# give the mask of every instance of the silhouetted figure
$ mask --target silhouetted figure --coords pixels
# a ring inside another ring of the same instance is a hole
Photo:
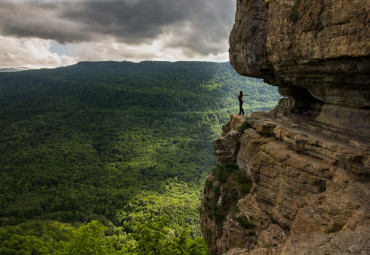
[[[243,108],[243,99],[242,101],[243,96],[247,96],[248,94],[243,95],[243,93],[244,92],[240,91],[238,96],[239,104],[239,115],[243,115],[245,114]]]

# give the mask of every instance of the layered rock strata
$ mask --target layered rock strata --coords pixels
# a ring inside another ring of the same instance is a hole
[[[234,115],[222,130],[222,137],[215,140],[214,152],[220,165],[207,179],[202,202],[201,224],[203,233],[212,254],[261,254],[370,254],[370,55],[370,1],[364,0],[236,0],[237,6],[234,26],[230,35],[230,61],[236,71],[242,75],[263,78],[265,82],[278,87],[279,93],[284,97],[270,113],[254,113],[247,117]],[[236,164],[240,169],[236,171],[232,164]]]
[[[370,169],[370,137],[356,136],[344,129],[332,127],[310,119],[306,116],[293,116],[276,118],[272,113],[254,113],[247,117],[234,115],[228,124],[224,125],[222,137],[215,140],[214,151],[219,163],[225,165],[235,162],[253,181],[253,186],[247,194],[240,194],[240,185],[227,176],[227,182],[221,182],[215,174],[208,176],[202,203],[201,223],[203,233],[212,254],[365,254],[370,251],[370,187],[369,183]],[[240,125],[246,121],[248,128],[240,133]],[[204,206],[210,201],[214,201],[214,208]],[[218,217],[213,217],[212,212],[216,210]],[[234,205],[229,202],[235,200]]]
[[[318,121],[340,127],[354,130],[370,135],[370,42],[370,3],[366,0],[343,0],[337,1],[323,0],[275,0],[237,0],[237,9],[234,26],[230,36],[230,61],[236,71],[243,75],[264,78],[265,82],[278,87],[281,94],[291,99],[292,112],[301,112],[305,111],[317,116]]]

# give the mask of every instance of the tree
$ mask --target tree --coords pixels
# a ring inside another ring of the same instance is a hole
[[[84,224],[72,232],[72,236],[69,242],[62,242],[59,251],[56,253],[59,255],[75,254],[84,255],[92,255],[117,254],[116,250],[113,248],[113,244],[105,237],[104,233],[107,228],[101,223],[93,219],[90,223]]]
[[[137,242],[137,246],[135,251],[140,255],[205,255],[209,254],[208,249],[205,242],[202,238],[198,238],[193,240],[190,237],[189,230],[184,228],[174,231],[173,229],[169,228],[167,223],[165,220],[161,220],[153,223],[153,221],[145,224],[138,224],[137,231],[134,238],[135,238]]]

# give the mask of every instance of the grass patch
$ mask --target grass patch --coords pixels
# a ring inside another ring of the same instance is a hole
[[[230,212],[231,216],[234,218],[236,213],[240,212],[239,211],[239,209],[236,204],[236,203],[231,207]]]
[[[243,216],[238,216],[236,219],[236,220],[242,227],[247,228],[253,228],[254,226],[255,225],[248,221],[248,220],[246,216],[242,215]]]
[[[322,183],[320,183],[319,187],[318,192],[321,193],[326,191],[326,183],[324,182]]]
[[[232,173],[239,170],[239,166],[237,164],[233,163],[229,163],[225,165],[226,170],[228,173]]]
[[[215,223],[220,223],[224,220],[225,216],[224,214],[223,216],[223,214],[219,212],[214,210],[215,211],[211,211],[208,215],[208,216],[211,220],[215,220],[217,222]]]
[[[289,21],[291,21],[293,23],[297,22],[299,18],[299,13],[297,11],[293,10],[294,11],[291,11],[288,17]]]
[[[251,192],[250,191],[253,185],[252,179],[248,176],[247,175],[244,171],[239,170],[239,171],[233,174],[234,179],[239,183],[239,188],[238,186],[239,191],[243,194],[247,194]]]
[[[247,120],[245,120],[238,129],[238,132],[241,134],[243,134],[246,129],[252,128],[252,124]]]
[[[212,189],[213,187],[213,181],[208,179],[205,181],[205,192],[207,189],[207,191]]]
[[[235,164],[234,163],[230,163],[224,166],[220,165],[218,165],[212,170],[212,172],[214,175],[216,180],[222,182],[220,183],[225,183],[229,175],[230,174],[235,172],[238,171],[239,167]]]
[[[343,225],[335,224],[332,225],[325,230],[324,229],[324,233],[328,234],[338,232],[342,229]]]
[[[237,164],[229,164],[225,165],[217,165],[213,170],[213,175],[216,181],[221,182],[216,185],[210,181],[206,181],[205,187],[205,191],[209,191],[212,190],[213,194],[210,198],[206,197],[205,201],[205,205],[209,212],[208,216],[211,220],[215,220],[221,222],[225,217],[229,213],[234,216],[238,211],[236,204],[239,199],[246,194],[250,193],[253,183],[252,179],[242,170],[238,166]],[[241,218],[237,221],[242,225],[249,228],[250,226],[246,220]],[[219,199],[221,196],[221,188],[223,189],[222,196],[222,203],[218,204]]]
[[[272,248],[272,245],[269,243],[267,243],[267,245],[266,243],[264,247],[268,249]]]
[[[242,171],[239,171],[233,174],[234,179],[238,181],[240,183],[246,183],[250,181],[250,179],[246,174],[246,173]]]
[[[250,193],[250,191],[252,187],[252,183],[250,182],[248,183],[244,183],[240,185],[239,190],[242,194],[246,194]]]
[[[218,199],[219,198],[221,194],[221,190],[220,186],[214,186],[213,189],[214,196]]]

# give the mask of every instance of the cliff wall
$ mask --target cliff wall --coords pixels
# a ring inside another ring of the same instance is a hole
[[[370,187],[369,183],[370,165],[370,146],[369,139],[351,134],[344,129],[336,128],[310,120],[305,116],[276,117],[270,113],[254,113],[247,117],[233,114],[229,123],[223,126],[223,136],[215,140],[214,151],[219,163],[224,166],[208,176],[202,201],[203,205],[201,219],[202,230],[212,254],[366,254],[370,251]],[[229,170],[232,163],[236,163],[240,169]],[[247,175],[249,179],[238,177],[243,173]],[[239,129],[242,125],[247,127],[244,131]]]
[[[368,109],[370,108],[370,92],[369,88],[370,80],[370,16],[370,3],[366,0],[305,0],[278,0],[274,1],[254,0],[237,0],[237,10],[235,18],[235,23],[230,35],[230,60],[236,71],[243,75],[264,78],[265,82],[278,87],[281,94],[288,97],[292,100],[293,111],[304,111],[311,110],[318,114],[318,120],[325,123],[369,133],[370,125],[370,117]]]
[[[247,116],[232,115],[229,123],[223,126],[221,137],[214,140],[214,149],[219,165],[207,179],[202,200],[201,224],[203,233],[212,254],[369,254],[370,250],[370,60],[369,0],[306,0],[271,1],[255,0],[238,0],[234,26],[230,36],[230,60],[234,68],[243,75],[263,78],[267,83],[279,87],[279,91],[284,97],[270,113],[253,113]]]

